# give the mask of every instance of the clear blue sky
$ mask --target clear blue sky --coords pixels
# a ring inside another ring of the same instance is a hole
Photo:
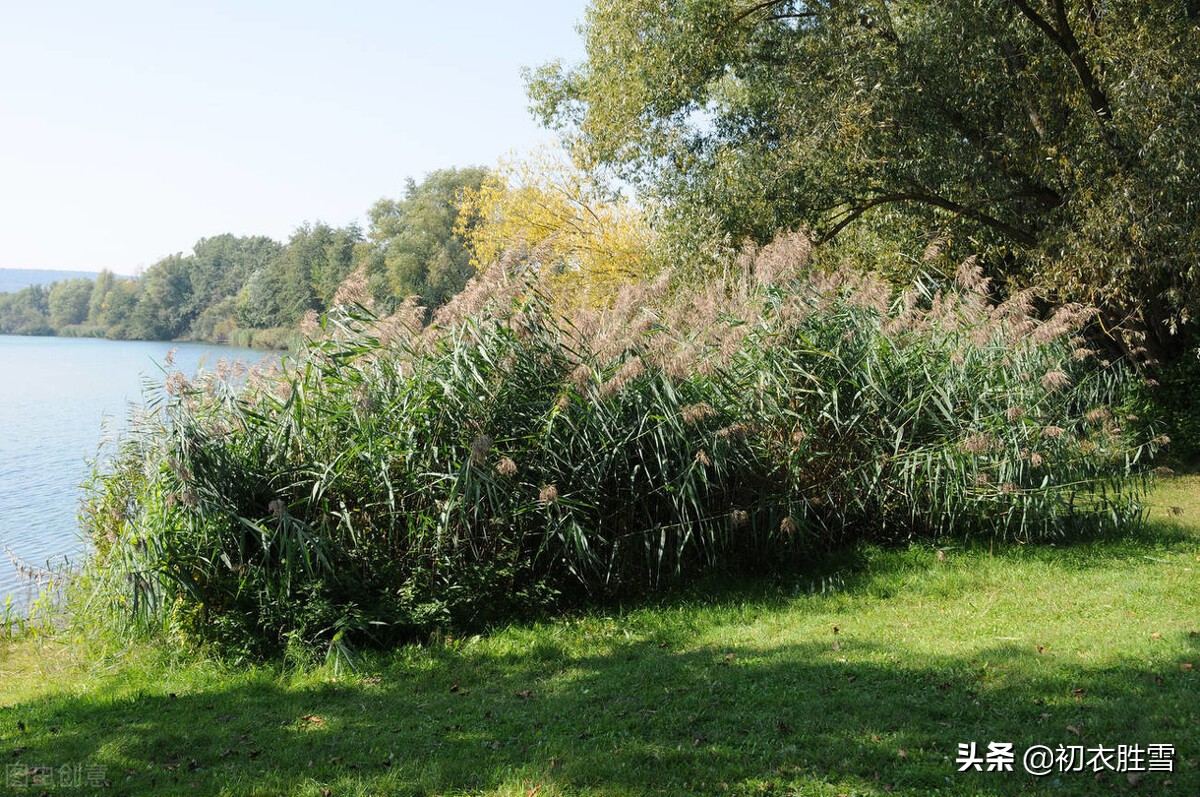
[[[575,24],[583,17],[585,0],[426,2],[216,2],[50,0],[6,4],[0,29],[0,267],[136,271],[175,251],[189,251],[198,238],[228,232],[286,238],[302,221],[365,222],[365,211],[378,197],[401,195],[405,178],[446,166],[491,165],[511,150],[524,151],[550,138],[529,116],[519,69],[560,57],[572,63],[583,56]]]

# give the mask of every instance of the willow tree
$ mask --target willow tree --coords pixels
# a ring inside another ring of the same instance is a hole
[[[583,27],[587,56],[581,66],[546,65],[529,76],[530,97],[545,124],[563,131],[597,165],[608,167],[666,203],[678,219],[697,219],[734,239],[767,240],[780,228],[806,227],[824,242],[865,228],[916,248],[934,240],[962,253],[982,253],[995,275],[1040,287],[1049,300],[1081,300],[1101,306],[1109,323],[1148,330],[1150,348],[1178,349],[1177,328],[1200,312],[1200,205],[1200,3],[1103,0],[593,0]]]

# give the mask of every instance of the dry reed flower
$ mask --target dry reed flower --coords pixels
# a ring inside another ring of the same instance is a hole
[[[268,503],[268,509],[271,514],[276,517],[281,517],[286,513],[287,509],[286,503],[280,499],[274,499]]]
[[[717,437],[721,439],[728,439],[741,438],[746,436],[751,432],[751,427],[746,422],[737,422],[717,431]]]
[[[182,372],[178,371],[172,371],[168,376],[164,385],[166,392],[170,395],[181,395],[187,392],[191,389],[191,385]]]
[[[307,338],[312,339],[316,339],[321,332],[320,316],[315,310],[309,309],[303,316],[300,323],[300,332]]]
[[[783,518],[780,524],[780,531],[784,534],[789,536],[795,534],[798,529],[797,525],[790,515]]]
[[[1065,431],[1063,428],[1053,425],[1048,425],[1041,430],[1042,437],[1049,439],[1056,439],[1060,438],[1064,435]]]
[[[167,365],[174,365],[175,360],[175,356],[178,351],[178,347],[172,347],[167,353],[164,357],[164,363]]]
[[[557,503],[559,499],[558,491],[555,484],[550,484],[542,487],[539,493],[539,500],[543,505],[547,505]]]
[[[593,372],[591,368],[584,364],[579,364],[571,373],[569,378],[572,384],[582,393],[593,380]]]
[[[977,256],[971,256],[961,263],[956,272],[955,279],[957,285],[964,291],[970,293],[982,294],[986,293],[990,285],[990,280],[984,277],[982,267]]]
[[[635,355],[624,363],[610,379],[601,386],[600,392],[601,396],[611,396],[621,392],[630,382],[645,374],[645,366],[641,358]]]
[[[992,442],[988,435],[982,434],[972,434],[963,439],[960,445],[960,449],[966,453],[976,455],[987,453],[992,448]]]
[[[761,285],[771,285],[794,275],[808,262],[813,246],[812,242],[808,235],[802,232],[793,232],[779,236],[756,252],[752,249],[747,250],[738,261],[744,270],[752,270],[754,279]]]
[[[1160,466],[1155,468],[1153,472],[1157,475],[1162,476],[1171,476],[1175,474],[1175,472],[1172,468],[1164,466]]]
[[[376,334],[384,345],[388,345],[398,341],[415,340],[425,328],[426,309],[420,303],[419,296],[410,296],[405,298],[392,314],[380,320],[374,328]]]
[[[1011,482],[1005,482],[1001,487],[1001,493],[1005,495],[1011,495],[1016,493],[1020,490],[1019,486]]]
[[[1108,408],[1102,407],[1098,407],[1086,412],[1085,419],[1091,423],[1100,423],[1109,419],[1112,417],[1111,412]]]
[[[503,456],[496,465],[496,469],[499,474],[506,477],[514,476],[518,472],[518,468],[514,460],[507,456]]]
[[[1048,372],[1041,378],[1041,384],[1047,390],[1052,391],[1069,386],[1071,383],[1069,378],[1062,370],[1056,369]]]
[[[1152,444],[1159,446],[1166,446],[1171,443],[1171,439],[1167,434],[1162,434],[1152,439]]]
[[[692,404],[685,406],[681,409],[681,416],[684,423],[690,425],[716,414],[715,410],[706,403],[702,403]]]
[[[737,527],[745,526],[749,521],[749,514],[746,510],[736,509],[730,513],[730,521],[732,526]]]
[[[1011,422],[1019,421],[1024,415],[1024,409],[1018,406],[1008,407],[1005,413],[1006,418]]]
[[[492,447],[494,442],[493,438],[489,435],[485,434],[479,434],[473,441],[471,445],[471,457],[474,462],[478,464],[485,462],[488,454]]]
[[[704,449],[699,449],[694,456],[695,461],[706,467],[711,466],[712,462],[708,454]]]
[[[353,392],[356,408],[363,413],[368,413],[372,412],[376,409],[377,403],[366,385],[362,384],[357,386]]]
[[[555,408],[560,412],[564,412],[568,410],[570,406],[570,397],[565,393],[561,393],[556,397],[555,404]]]
[[[938,235],[929,242],[922,255],[922,261],[927,263],[936,260],[941,254],[950,241],[946,235]]]
[[[368,307],[371,303],[368,285],[368,275],[365,265],[359,265],[343,280],[334,293],[333,300],[333,305],[357,305]]]
[[[1029,460],[1032,466],[1036,467],[1041,466],[1044,460],[1042,456],[1038,452],[1034,452],[1030,455]]]

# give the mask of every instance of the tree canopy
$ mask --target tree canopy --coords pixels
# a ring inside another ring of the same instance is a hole
[[[736,240],[768,241],[779,229],[807,228],[822,242],[866,228],[919,252],[932,242],[949,254],[981,253],[992,275],[1039,287],[1050,300],[1080,300],[1099,305],[1110,321],[1143,323],[1161,348],[1171,348],[1171,332],[1200,312],[1200,233],[1195,196],[1200,196],[1200,42],[1196,4],[1108,0],[593,0],[583,27],[588,58],[577,68],[551,63],[528,76],[533,107],[545,123],[567,134],[583,161],[613,169],[682,218],[696,220]]]

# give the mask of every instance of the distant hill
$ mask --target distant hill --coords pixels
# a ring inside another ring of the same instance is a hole
[[[0,268],[0,293],[14,292],[33,285],[41,285],[48,286],[53,282],[80,277],[94,278],[98,275],[94,272],[56,270]]]

